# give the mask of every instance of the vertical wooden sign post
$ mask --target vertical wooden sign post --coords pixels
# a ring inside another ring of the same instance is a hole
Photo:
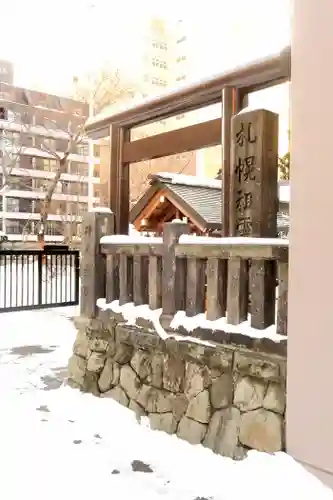
[[[247,112],[242,112],[232,118],[232,144],[231,159],[232,165],[230,203],[230,236],[253,237],[277,237],[278,183],[278,115],[266,110],[255,110]],[[251,265],[250,276],[251,310],[251,326],[261,329],[265,328],[275,322],[275,264],[269,261],[253,260]],[[232,259],[229,264],[228,301],[228,319],[231,323],[236,324],[247,319],[249,286],[248,281],[248,264],[240,259]]]
[[[81,243],[81,263],[80,268],[81,282],[80,315],[89,318],[96,317],[98,310],[96,303],[97,299],[106,297],[106,263],[105,256],[100,253],[100,240],[102,236],[114,234],[114,215],[109,208],[100,207],[100,209],[96,208],[94,211],[85,213],[83,219],[83,227]]]

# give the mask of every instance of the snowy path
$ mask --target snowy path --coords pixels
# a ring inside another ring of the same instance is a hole
[[[61,385],[75,335],[74,327],[68,316],[72,311],[55,310],[47,311],[0,314],[0,386],[1,408],[0,445],[0,496],[6,500],[31,499],[37,500],[111,498],[115,500],[145,499],[186,500],[220,500],[302,498],[333,499],[333,493],[324,487],[284,454],[273,456],[252,452],[246,460],[238,463],[215,455],[209,450],[199,446],[195,447],[163,433],[150,431],[146,422],[139,425],[131,412],[110,400],[94,398]]]

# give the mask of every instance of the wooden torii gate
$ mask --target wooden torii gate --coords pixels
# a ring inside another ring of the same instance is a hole
[[[165,94],[160,97],[147,100],[115,114],[92,121],[86,126],[87,135],[93,139],[110,138],[110,155],[108,193],[107,197],[108,205],[115,214],[116,234],[127,234],[129,223],[129,183],[131,163],[177,154],[222,144],[222,176],[221,185],[223,233],[227,237],[229,233],[230,167],[231,117],[247,106],[247,94],[288,81],[291,74],[291,52],[289,46],[280,53],[189,86]],[[130,132],[132,128],[205,107],[220,102],[223,108],[222,117],[138,140],[131,141]]]

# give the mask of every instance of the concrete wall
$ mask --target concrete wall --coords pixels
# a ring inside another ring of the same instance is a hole
[[[292,17],[292,33],[291,138],[291,228],[290,233],[288,355],[287,412],[287,451],[333,487],[333,434],[332,430],[333,414],[332,383],[331,371],[333,362],[333,316],[332,297],[333,269],[331,256],[332,251],[331,208],[333,178],[332,157],[332,128],[333,106],[332,94],[333,74],[332,56],[333,52],[333,34],[332,30],[333,10],[333,0],[293,0],[294,11]]]
[[[217,453],[237,459],[243,458],[251,447],[268,453],[284,449],[284,427],[286,360],[284,356],[252,350],[236,344],[223,344],[209,345],[172,339],[163,340],[148,326],[127,326],[121,317],[107,311],[102,313],[100,319],[90,321],[77,319],[78,334],[69,364],[69,384],[100,397],[111,398],[135,411],[139,417],[148,415],[151,428],[173,433],[193,444],[201,443]]]

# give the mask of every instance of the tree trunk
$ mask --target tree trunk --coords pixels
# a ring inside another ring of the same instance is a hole
[[[67,163],[68,154],[59,160],[59,167],[55,174],[54,178],[50,182],[43,201],[40,213],[40,226],[38,236],[38,242],[41,249],[43,250],[45,245],[45,237],[48,219],[50,207],[52,200],[53,195],[57,185],[61,177],[62,173],[64,173],[64,167]]]

